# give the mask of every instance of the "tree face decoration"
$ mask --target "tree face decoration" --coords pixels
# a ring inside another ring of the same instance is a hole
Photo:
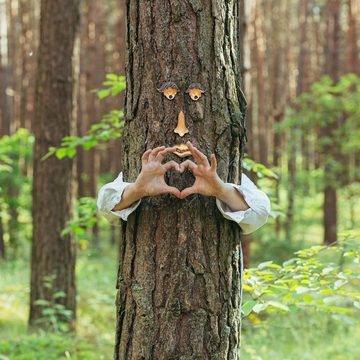
[[[173,82],[167,82],[161,86],[158,90],[160,92],[170,101],[174,100],[177,95],[180,91],[177,85]],[[205,88],[201,84],[197,83],[194,83],[189,85],[189,86],[185,92],[189,96],[192,101],[198,101],[202,96],[205,92]],[[186,126],[185,115],[181,109],[178,114],[177,125],[173,132],[182,137],[190,131]],[[174,153],[174,154],[182,158],[183,157],[191,156],[191,152],[189,150],[187,145],[183,143],[174,145],[178,148]]]

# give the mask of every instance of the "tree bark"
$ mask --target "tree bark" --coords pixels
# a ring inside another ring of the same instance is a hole
[[[241,270],[240,227],[234,222],[226,220],[217,209],[214,198],[192,195],[183,201],[167,196],[144,198],[140,206],[123,225],[118,281],[116,342],[114,359],[239,359],[240,333]],[[244,122],[246,102],[240,87],[240,74],[238,32],[238,0],[201,2],[196,0],[166,2],[155,0],[145,2],[127,0],[127,85],[125,105],[126,117],[123,159],[124,179],[134,182],[141,168],[141,156],[146,149],[161,145],[171,146],[189,139],[208,156],[214,151],[218,160],[218,172],[224,181],[239,183],[241,176],[241,161],[244,143]],[[171,172],[167,176],[168,183],[181,189],[190,185],[195,180],[190,172],[180,175]],[[172,102],[156,90],[166,81],[174,81],[181,90]],[[199,83],[206,88],[206,94],[195,102],[184,92],[191,83]],[[189,133],[180,139],[174,132],[179,111],[184,111]],[[179,158],[171,155],[174,160],[179,162]]]
[[[356,12],[357,8],[354,0],[347,0],[347,17],[348,27],[346,40],[347,64],[347,72],[357,73],[359,69],[359,48],[357,39],[358,39],[357,25],[356,20]]]
[[[68,309],[72,310],[74,319],[76,306],[75,297],[75,257],[76,247],[73,237],[69,235],[61,236],[61,232],[71,217],[75,189],[73,185],[74,169],[74,162],[67,158],[62,160],[52,157],[45,161],[40,160],[46,154],[50,146],[59,146],[63,137],[74,134],[75,127],[74,116],[75,110],[73,106],[75,77],[74,72],[78,54],[75,50],[77,28],[79,17],[79,0],[65,0],[60,2],[53,0],[42,0],[41,9],[40,47],[38,60],[36,94],[34,164],[33,197],[33,234],[31,272],[30,325],[38,325],[37,320],[42,317],[42,308],[34,303],[39,299],[51,301],[55,292],[63,291],[66,296],[55,301],[62,304]],[[54,276],[54,281],[51,288],[44,286],[44,280],[45,276]]]
[[[2,217],[0,215],[0,260],[6,258],[6,249],[4,239],[3,221]]]
[[[268,122],[268,115],[266,112],[265,80],[264,68],[265,68],[264,64],[265,48],[264,44],[263,23],[262,19],[265,19],[257,0],[254,11],[254,51],[254,66],[256,69],[256,83],[257,105],[258,134],[259,154],[259,161],[266,166],[268,166],[268,133],[269,129]]]
[[[324,242],[328,244],[333,244],[337,242],[337,187],[339,184],[338,180],[339,176],[338,172],[334,166],[334,161],[339,160],[337,149],[338,149],[336,131],[339,125],[340,119],[335,119],[332,123],[327,125],[324,129],[323,136],[329,139],[328,145],[323,145],[324,165],[324,195],[323,212],[324,216],[323,220],[324,228]],[[340,23],[339,18],[341,4],[341,0],[330,0],[327,5],[326,41],[325,48],[325,70],[326,74],[330,75],[335,83],[339,80],[340,57]]]

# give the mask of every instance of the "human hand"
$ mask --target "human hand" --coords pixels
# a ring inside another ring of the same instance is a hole
[[[149,196],[154,196],[168,193],[180,198],[181,192],[176,187],[172,187],[166,184],[164,176],[167,171],[173,168],[178,171],[180,171],[179,164],[174,161],[170,161],[164,164],[162,162],[166,155],[176,151],[176,147],[166,148],[162,146],[154,149],[150,149],[145,152],[142,157],[142,169],[134,185],[140,197]]]
[[[195,181],[193,185],[181,191],[180,198],[183,199],[192,194],[200,194],[206,196],[214,196],[219,197],[220,193],[222,192],[225,185],[223,181],[219,177],[217,173],[217,163],[216,159],[215,154],[211,154],[210,161],[210,165],[206,156],[189,142],[186,143],[196,163],[190,160],[186,160],[180,164],[180,173],[184,172],[188,168],[192,171],[195,176]]]

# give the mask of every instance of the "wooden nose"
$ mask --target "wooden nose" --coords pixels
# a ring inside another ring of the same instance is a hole
[[[174,132],[178,134],[182,137],[187,133],[189,132],[185,124],[185,116],[183,112],[184,111],[180,111],[178,115],[178,122],[177,126],[174,131]]]

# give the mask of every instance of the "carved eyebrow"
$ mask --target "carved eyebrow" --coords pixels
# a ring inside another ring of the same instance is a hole
[[[201,90],[202,93],[205,93],[206,90],[205,87],[198,83],[194,83],[190,84],[186,91],[187,94],[188,92],[189,94],[190,90],[195,89]]]
[[[163,92],[167,89],[175,89],[178,93],[179,89],[178,86],[173,82],[168,82],[164,83],[161,87],[157,89],[158,91]]]
[[[205,87],[198,83],[194,83],[190,85],[186,91],[186,93],[188,93],[192,100],[197,101],[201,97],[204,92],[205,94]]]
[[[178,92],[179,92],[179,88],[177,86],[174,82],[168,82],[164,84],[157,90],[161,92],[162,92],[165,97],[170,100],[173,100]]]

